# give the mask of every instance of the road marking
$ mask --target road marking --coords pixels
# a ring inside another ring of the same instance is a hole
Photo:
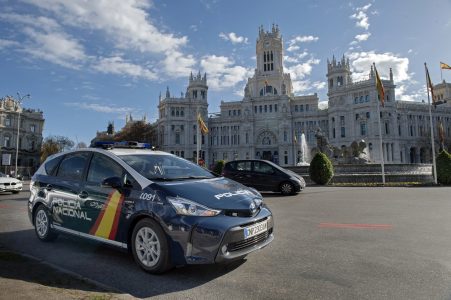
[[[321,223],[317,226],[320,228],[347,228],[356,229],[354,228],[361,229],[392,229],[392,225],[388,224],[350,224],[330,223]]]

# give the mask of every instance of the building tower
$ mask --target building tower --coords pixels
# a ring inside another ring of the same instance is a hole
[[[207,94],[208,90],[207,81],[207,77],[206,72],[203,77],[202,75],[201,77],[200,70],[196,77],[191,72],[189,79],[189,83],[187,88],[185,97],[191,99],[195,101],[200,100],[206,103],[207,101]]]
[[[329,93],[341,87],[346,86],[352,84],[352,80],[351,76],[352,72],[350,70],[349,58],[346,59],[343,54],[341,61],[337,62],[334,55],[331,62],[327,60],[328,73],[326,74],[328,81],[328,89]]]

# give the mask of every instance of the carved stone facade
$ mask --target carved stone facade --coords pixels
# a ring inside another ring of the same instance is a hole
[[[196,116],[199,111],[205,121],[208,117],[209,133],[202,140],[202,154],[208,166],[218,160],[228,160],[258,158],[270,160],[283,166],[294,165],[300,161],[300,143],[303,132],[310,150],[316,146],[316,133],[320,130],[334,147],[348,146],[354,141],[366,140],[369,159],[378,163],[380,158],[379,135],[377,112],[377,96],[374,71],[370,67],[367,80],[353,83],[349,60],[344,57],[338,61],[334,58],[327,62],[327,75],[329,105],[327,109],[319,109],[319,100],[317,94],[302,96],[294,96],[290,73],[284,73],[283,62],[283,41],[277,26],[273,26],[269,32],[260,27],[256,47],[256,67],[253,77],[249,78],[244,90],[244,97],[241,101],[221,102],[219,113],[208,113],[207,92],[208,88],[206,75],[191,75],[186,93],[179,98],[171,97],[168,89],[163,100],[160,95],[158,127],[158,143],[161,149],[195,161],[196,151]],[[430,146],[427,142],[428,132],[428,106],[424,103],[401,101],[396,101],[396,88],[391,70],[390,79],[383,81],[386,92],[385,107],[381,108],[384,159],[388,163],[409,163],[428,162],[430,158]],[[434,129],[439,120],[443,122],[446,139],[451,140],[451,101],[450,84],[443,83],[440,92],[448,103],[433,109]]]
[[[44,123],[43,112],[38,110],[29,109],[23,108],[13,97],[7,96],[0,99],[0,137],[1,155],[6,154],[11,154],[11,167],[4,166],[2,162],[1,171],[9,173],[11,169],[14,170],[16,155],[17,140],[18,118],[20,112],[20,130],[19,141],[18,162],[19,174],[27,176],[34,173],[40,163],[40,151],[43,138],[42,135]]]

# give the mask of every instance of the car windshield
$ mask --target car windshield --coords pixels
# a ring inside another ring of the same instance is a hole
[[[132,155],[121,155],[120,158],[143,176],[151,180],[178,180],[191,179],[214,178],[213,174],[193,163],[181,158],[171,155],[163,155],[155,154],[151,155],[141,154],[136,154]]]

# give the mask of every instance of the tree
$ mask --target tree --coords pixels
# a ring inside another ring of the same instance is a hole
[[[44,140],[41,146],[41,162],[44,162],[47,158],[47,157],[56,153],[69,150],[73,148],[74,146],[74,142],[67,137],[61,136],[49,136],[44,139]]]
[[[314,157],[310,164],[309,169],[310,179],[316,183],[322,185],[328,184],[334,175],[334,171],[333,166],[331,162],[328,157],[324,153],[318,152]]]
[[[78,149],[87,148],[87,147],[86,143],[82,142],[79,142],[76,146],[75,148]]]
[[[449,154],[446,150],[442,150],[444,151],[441,151],[436,160],[437,166],[437,177],[439,183],[446,185],[451,185],[451,154]]]
[[[131,141],[144,142],[153,144],[156,139],[156,129],[155,125],[149,124],[142,121],[136,121],[128,124],[117,133],[115,134],[114,139],[116,141]]]

